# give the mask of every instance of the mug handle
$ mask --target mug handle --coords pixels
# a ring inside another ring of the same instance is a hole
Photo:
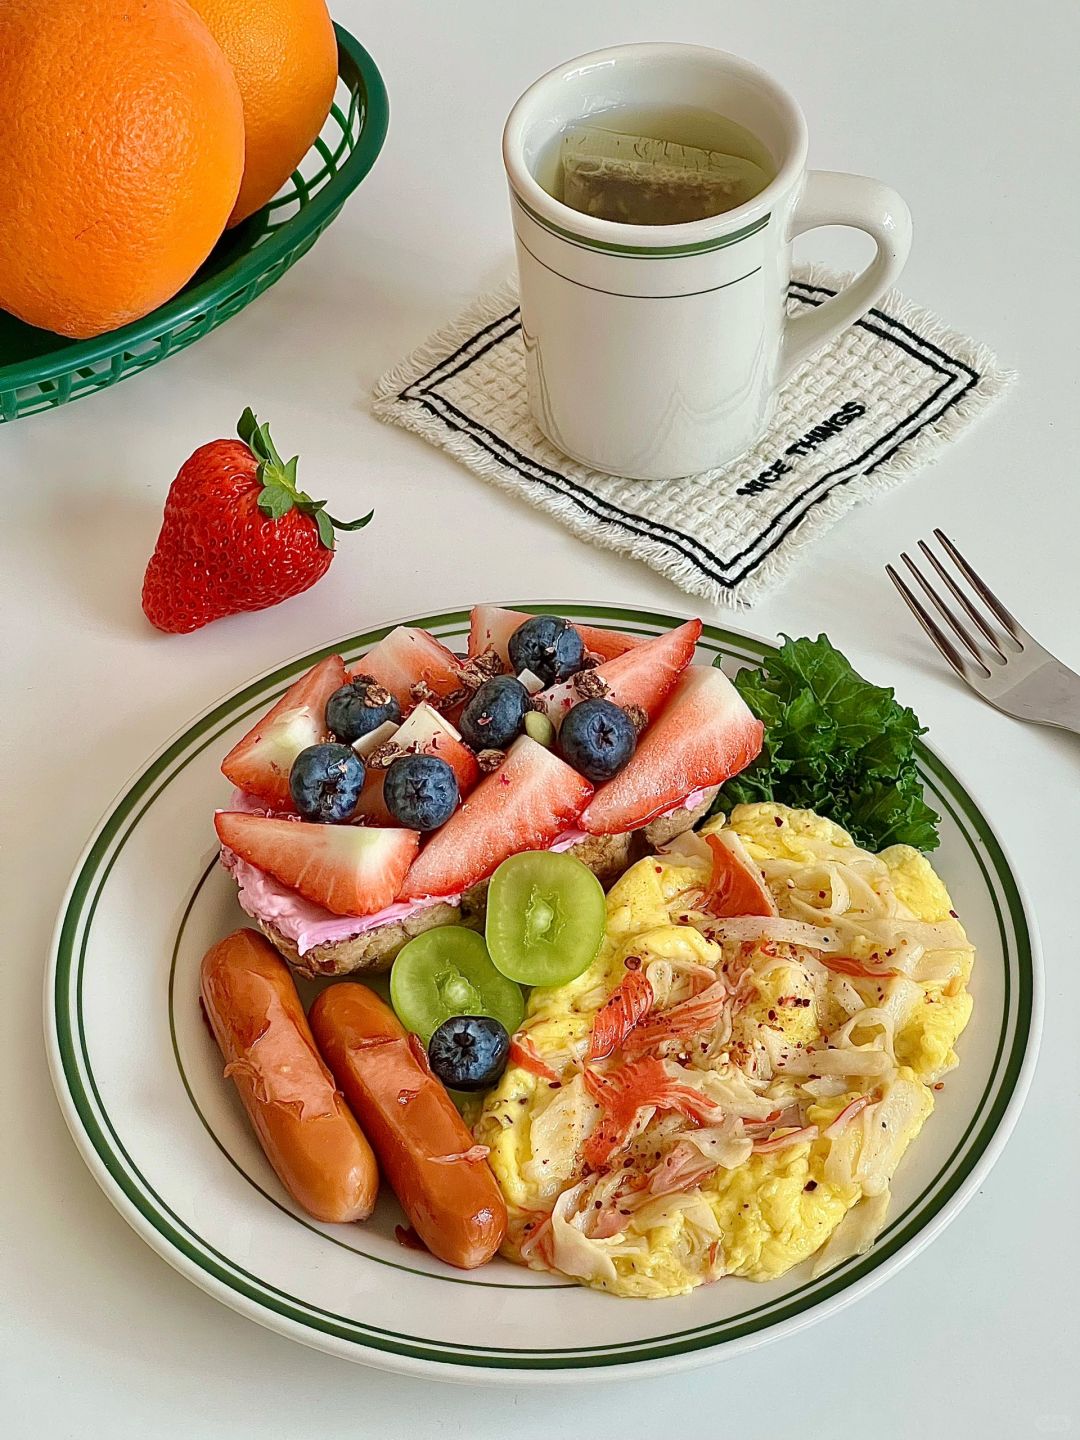
[[[794,214],[789,238],[821,226],[840,225],[861,229],[875,240],[877,251],[873,260],[849,286],[814,309],[787,319],[780,359],[779,378],[782,383],[793,369],[851,324],[862,317],[899,276],[911,249],[912,225],[909,207],[895,190],[875,180],[863,176],[827,171],[810,171]]]

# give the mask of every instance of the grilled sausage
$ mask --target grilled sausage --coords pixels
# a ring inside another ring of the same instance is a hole
[[[405,1032],[393,1012],[367,985],[342,982],[323,991],[313,1005],[310,1019],[315,1038],[338,1083],[370,1138],[382,1169],[416,1232],[433,1254],[452,1265],[470,1270],[490,1259],[503,1240],[507,1221],[506,1207],[495,1178],[445,1088],[431,1073],[421,1041]]]
[[[290,1194],[310,1214],[323,1222],[340,1223],[366,1219],[375,1204],[379,1175],[372,1149],[318,1054],[296,987],[286,965],[263,937],[249,929],[240,929],[211,948],[202,960],[200,993],[203,1008],[226,1063],[225,1076],[231,1076],[269,1161]]]

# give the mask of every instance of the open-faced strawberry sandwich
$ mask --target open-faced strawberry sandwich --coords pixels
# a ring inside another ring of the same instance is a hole
[[[718,787],[754,760],[762,745],[762,727],[720,669],[692,663],[702,625],[695,619],[650,639],[573,623],[557,616],[478,606],[473,609],[468,655],[455,655],[424,630],[402,626],[391,631],[350,670],[339,655],[327,656],[304,675],[227,755],[220,768],[235,788],[231,805],[214,816],[224,864],[237,881],[240,904],[294,968],[316,976],[385,969],[410,937],[438,925],[482,926],[489,878],[504,859],[523,851],[572,851],[608,888],[636,858],[693,825],[708,810]]]

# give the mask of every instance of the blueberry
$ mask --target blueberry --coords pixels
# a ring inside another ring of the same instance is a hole
[[[634,754],[637,741],[637,731],[626,711],[607,699],[591,699],[579,703],[570,710],[563,721],[559,735],[559,750],[566,761],[593,783],[608,781],[623,768]]]
[[[566,679],[581,669],[584,658],[584,645],[580,635],[568,621],[559,617],[542,615],[529,618],[513,632],[508,643],[509,659],[516,674],[528,669],[547,685]]]
[[[530,697],[524,686],[516,678],[509,676],[497,676],[481,685],[465,707],[459,722],[460,731],[465,740],[474,750],[505,749],[521,731],[529,705]]]
[[[365,764],[348,745],[325,743],[308,747],[298,754],[290,770],[289,785],[294,805],[304,820],[329,823],[348,821],[354,815],[365,778]]]
[[[367,677],[358,676],[332,694],[326,704],[325,717],[327,727],[338,740],[346,744],[351,744],[387,721],[398,723],[401,719],[400,705],[387,690]]]
[[[428,1046],[428,1057],[433,1072],[445,1086],[464,1091],[476,1091],[493,1085],[503,1073],[507,1062],[510,1040],[507,1030],[498,1020],[485,1016],[458,1016],[444,1021],[433,1033]]]
[[[433,830],[446,822],[455,811],[460,796],[455,770],[444,760],[430,754],[403,755],[392,761],[386,772],[383,794],[386,805],[393,816],[406,828],[422,831]]]

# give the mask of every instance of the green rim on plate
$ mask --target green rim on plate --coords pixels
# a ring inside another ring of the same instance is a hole
[[[98,900],[112,868],[146,811],[193,760],[249,714],[270,704],[298,674],[325,655],[338,651],[352,661],[394,628],[386,625],[301,657],[252,682],[206,712],[148,763],[110,810],[75,871],[58,923],[45,999],[46,1036],[54,1083],[71,1130],[98,1182],[142,1236],[186,1276],[250,1317],[338,1354],[395,1356],[398,1366],[472,1367],[492,1372],[582,1370],[662,1361],[707,1349],[742,1348],[756,1337],[805,1324],[813,1311],[858,1286],[863,1292],[929,1239],[978,1185],[1018,1112],[1034,1061],[1039,1027],[1040,993],[1033,940],[1018,887],[1000,844],[970,795],[936,754],[921,746],[919,764],[924,782],[966,843],[986,887],[996,919],[1005,971],[1003,1017],[987,1084],[962,1137],[917,1198],[890,1221],[871,1251],[787,1293],[711,1323],[632,1341],[577,1346],[552,1344],[548,1349],[467,1345],[393,1331],[312,1305],[261,1280],[207,1242],[154,1191],[130,1156],[103,1103],[95,1081],[82,1016],[82,966]],[[632,632],[652,634],[676,620],[670,615],[600,606],[528,605],[517,608],[553,611]],[[733,631],[705,625],[700,648],[737,662],[758,663],[772,647]],[[447,640],[468,632],[468,611],[454,611],[412,620]]]
[[[0,421],[9,421],[63,404],[112,385],[155,364],[191,344],[240,311],[277,281],[316,241],[372,167],[383,145],[388,125],[388,104],[385,86],[370,54],[343,27],[336,25],[339,89],[324,128],[284,190],[236,228],[226,231],[205,263],[187,285],[171,300],[139,320],[104,335],[85,340],[70,340],[29,326],[0,311]]]

